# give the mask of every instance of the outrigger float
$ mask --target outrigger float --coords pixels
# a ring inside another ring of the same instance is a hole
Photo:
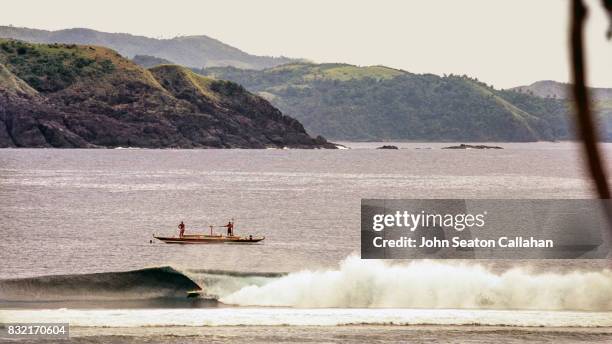
[[[213,226],[210,226],[210,234],[197,233],[195,234],[185,234],[181,236],[174,236],[172,237],[153,235],[154,238],[168,244],[221,244],[225,243],[246,244],[256,243],[265,239],[265,236],[256,236],[250,235],[246,236],[230,235],[217,234],[213,233]]]

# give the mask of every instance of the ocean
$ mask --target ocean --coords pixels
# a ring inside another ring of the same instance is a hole
[[[361,198],[590,198],[595,196],[582,165],[580,146],[574,143],[496,143],[504,150],[441,150],[452,143],[394,143],[400,150],[376,150],[382,143],[346,143],[347,150],[169,150],[113,149],[106,150],[0,149],[0,229],[4,237],[0,244],[0,322],[70,322],[73,341],[92,343],[153,342],[183,343],[188,342],[342,342],[371,343],[389,341],[459,343],[485,343],[502,340],[511,343],[539,343],[612,342],[612,274],[610,260],[456,260],[366,261],[359,259]],[[185,221],[188,233],[218,231],[232,218],[238,235],[265,235],[263,243],[251,245],[166,245],[153,239],[152,234],[176,235],[178,222]],[[203,298],[186,299],[183,292],[202,287]],[[612,167],[612,144],[602,144],[608,167]]]

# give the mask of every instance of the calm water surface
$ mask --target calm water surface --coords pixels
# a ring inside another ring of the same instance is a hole
[[[163,265],[191,268],[211,268],[251,271],[293,271],[307,267],[330,267],[359,249],[359,215],[361,198],[575,198],[594,197],[581,166],[578,147],[570,143],[502,144],[505,150],[440,150],[445,144],[417,143],[400,143],[401,150],[373,150],[375,143],[360,143],[350,150],[67,150],[43,149],[0,149],[0,227],[4,235],[0,245],[4,263],[0,278],[48,274],[121,270]],[[207,225],[224,225],[230,218],[235,218],[238,232],[266,235],[265,244],[248,246],[176,246],[148,243],[153,233],[175,234],[177,223],[184,219],[188,230],[208,230]],[[612,144],[605,144],[605,154],[612,157]]]

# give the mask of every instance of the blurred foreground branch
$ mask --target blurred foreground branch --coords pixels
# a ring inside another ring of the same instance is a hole
[[[590,106],[590,100],[585,80],[584,41],[583,43],[584,27],[587,14],[587,10],[582,0],[572,0],[571,48],[573,87],[573,92],[577,114],[576,119],[579,132],[584,145],[590,172],[600,198],[605,199],[610,199],[610,192],[606,175],[597,143],[598,141],[593,118]]]
[[[602,0],[602,4],[606,10],[608,14],[609,18],[609,25],[607,33],[607,38],[610,39],[612,38],[612,0]]]

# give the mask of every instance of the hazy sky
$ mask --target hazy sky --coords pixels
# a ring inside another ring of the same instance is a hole
[[[468,74],[497,87],[510,87],[544,79],[569,80],[567,45],[567,33],[569,0],[356,0],[183,0],[161,1],[102,0],[94,1],[72,0],[37,1],[33,0],[5,1],[0,12],[0,24],[55,30],[76,27],[84,27],[111,32],[124,32],[154,37],[205,34],[253,54],[308,58],[316,62],[343,62],[360,65],[385,65],[418,73],[449,74]],[[592,9],[588,29],[589,83],[594,86],[612,87],[612,42],[605,39],[607,19],[600,7],[600,0],[587,1]]]

